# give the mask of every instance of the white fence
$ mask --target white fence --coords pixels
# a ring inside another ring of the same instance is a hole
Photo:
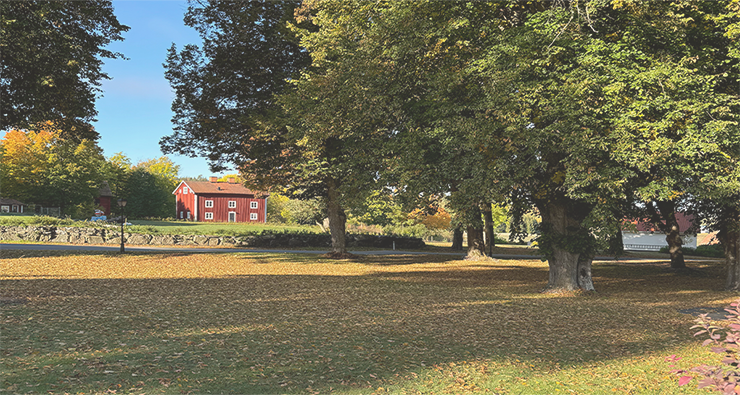
[[[623,232],[623,244],[625,250],[658,251],[663,247],[667,247],[666,235],[662,233],[640,232],[635,233],[627,232]],[[696,248],[697,244],[697,240],[696,235],[683,235],[682,238],[683,242],[683,246],[687,247]]]

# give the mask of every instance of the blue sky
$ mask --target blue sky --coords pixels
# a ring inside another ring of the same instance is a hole
[[[185,26],[182,20],[187,7],[187,1],[137,1],[113,1],[115,14],[120,22],[131,28],[124,35],[125,41],[112,43],[107,49],[123,53],[129,60],[106,60],[103,70],[113,79],[102,82],[103,96],[97,100],[98,120],[94,125],[100,136],[99,144],[107,158],[118,152],[123,152],[135,164],[141,161],[162,156],[159,146],[160,138],[172,133],[171,112],[170,107],[174,96],[164,75],[164,69],[162,65],[165,61],[168,48],[174,43],[180,48],[189,43],[200,44],[200,39],[195,30]],[[179,176],[212,175],[204,158],[190,158],[182,156],[168,155],[180,168]]]

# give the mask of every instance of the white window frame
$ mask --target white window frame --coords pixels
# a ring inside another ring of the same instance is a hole
[[[259,202],[255,201],[251,201],[250,204],[250,208],[253,209],[258,209],[259,207]]]
[[[250,213],[250,220],[253,221],[257,221],[258,219],[258,213]]]
[[[230,211],[232,212],[228,212],[228,222],[232,222],[237,222],[237,217],[236,212]],[[232,220],[232,213],[233,215],[233,221]]]
[[[192,219],[191,218],[191,213],[188,209],[186,213],[187,219],[188,220]]]
[[[208,208],[213,208],[214,204],[213,200],[205,200],[205,207]]]
[[[184,194],[188,194],[188,187],[184,186],[183,185],[182,193]]]
[[[213,212],[205,212],[205,219],[208,220],[213,220]]]
[[[10,212],[10,206],[8,205],[4,205],[0,206],[0,212]]]
[[[236,201],[228,201],[228,208],[236,208],[237,201],[236,203]]]

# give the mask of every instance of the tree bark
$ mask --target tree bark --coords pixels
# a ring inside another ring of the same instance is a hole
[[[545,248],[549,250],[548,256],[549,274],[548,284],[544,291],[548,293],[556,293],[580,290],[589,291],[594,291],[591,269],[593,255],[586,253],[572,252],[576,249],[564,247],[563,242],[572,242],[586,233],[581,224],[591,211],[592,207],[584,203],[580,203],[566,197],[559,198],[538,204],[542,219],[543,240],[548,240]]]
[[[729,239],[726,243],[723,243],[728,271],[728,275],[726,285],[726,290],[731,291],[740,291],[740,232],[735,234],[733,238]]]
[[[472,222],[467,228],[467,243],[468,249],[467,258],[475,259],[487,256],[486,255],[485,250],[485,243],[483,237],[483,223],[481,220],[481,213],[480,208],[476,205],[472,210],[470,219]]]
[[[665,222],[665,225],[661,227],[666,236],[666,240],[668,245],[671,259],[671,268],[678,269],[686,268],[682,247],[683,242],[681,238],[679,225],[676,217],[675,204],[673,201],[657,201],[656,203],[662,218]]]
[[[493,222],[492,215],[491,203],[487,203],[483,205],[484,228],[485,232],[485,248],[489,255],[491,255],[493,247],[495,247],[495,238]]]
[[[456,226],[453,231],[452,246],[451,245],[452,250],[458,251],[462,251],[463,249],[463,232],[460,226]]]
[[[623,235],[622,231],[620,227],[618,227],[616,233],[610,236],[609,241],[608,253],[616,257],[624,255],[624,246]]]
[[[346,215],[341,205],[339,198],[338,184],[337,180],[330,178],[327,182],[327,210],[329,221],[329,225],[332,243],[331,251],[331,255],[340,256],[347,253],[346,242]]]
[[[591,270],[593,258],[593,254],[586,254],[584,253],[579,255],[577,271],[578,275],[577,281],[580,289],[586,291],[595,291],[593,283]]]
[[[467,231],[467,241],[468,249],[467,258],[478,258],[486,256],[485,249],[485,244],[483,238],[483,229],[480,227],[468,226]]]
[[[727,266],[728,274],[726,282],[726,290],[731,291],[740,291],[740,210],[736,207],[726,209],[725,221],[720,226],[720,230],[718,233],[718,237],[723,247],[725,255],[725,259]]]

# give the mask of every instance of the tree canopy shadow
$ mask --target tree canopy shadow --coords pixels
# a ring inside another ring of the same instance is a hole
[[[432,367],[467,362],[525,363],[565,367],[658,352],[694,341],[688,329],[692,318],[678,313],[677,309],[715,297],[716,293],[691,293],[712,279],[676,282],[656,266],[643,269],[644,282],[652,287],[647,289],[626,266],[594,268],[595,279],[608,291],[591,297],[552,296],[535,293],[546,282],[547,266],[469,264],[464,266],[404,269],[418,257],[392,257],[398,266],[390,269],[370,259],[361,262],[379,270],[362,275],[239,274],[214,278],[127,278],[97,279],[2,278],[0,285],[5,297],[22,298],[28,303],[3,306],[6,318],[3,324],[4,353],[12,359],[5,381],[25,382],[44,372],[51,361],[67,366],[52,391],[66,391],[72,388],[104,391],[107,385],[121,385],[122,392],[135,389],[166,390],[165,384],[188,379],[195,392],[287,392],[375,387],[409,379]],[[688,292],[682,300],[668,292]],[[150,377],[158,380],[142,381],[131,377]]]

